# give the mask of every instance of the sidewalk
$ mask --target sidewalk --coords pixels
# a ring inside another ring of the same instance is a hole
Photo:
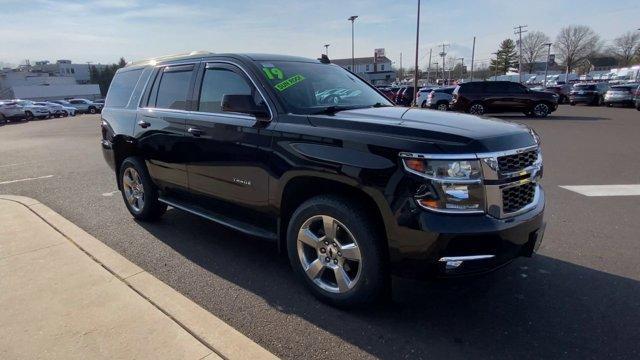
[[[106,246],[75,225],[35,200],[23,197],[0,195],[0,359],[208,359],[274,359],[273,355],[234,329]]]

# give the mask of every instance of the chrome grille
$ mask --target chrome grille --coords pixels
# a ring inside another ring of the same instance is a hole
[[[502,190],[503,212],[507,214],[515,212],[523,208],[533,202],[535,195],[536,183],[530,182],[525,184],[508,188]]]
[[[505,173],[510,173],[522,170],[533,165],[536,161],[538,157],[538,152],[537,148],[532,150],[528,151],[511,155],[502,156],[497,158],[500,172]]]

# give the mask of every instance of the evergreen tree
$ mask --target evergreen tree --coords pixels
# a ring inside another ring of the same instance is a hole
[[[517,58],[516,45],[514,41],[510,39],[506,39],[501,42],[498,52],[497,50],[497,59],[492,59],[490,68],[493,72],[497,69],[498,73],[504,74],[511,68],[517,67],[518,63]]]
[[[90,83],[98,84],[101,92],[102,96],[106,96],[108,90],[112,80],[117,70],[127,65],[124,58],[121,57],[118,63],[104,66],[103,68],[99,69],[95,66],[90,66]]]

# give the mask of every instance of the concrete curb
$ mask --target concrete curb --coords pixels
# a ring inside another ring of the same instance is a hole
[[[19,203],[26,207],[84,252],[90,257],[147,300],[219,356],[226,359],[278,359],[274,355],[195,303],[128,260],[80,228],[51,209],[34,199],[26,197],[9,195],[0,195],[0,199],[7,200]]]

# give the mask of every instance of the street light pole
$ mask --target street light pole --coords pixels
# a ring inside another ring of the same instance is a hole
[[[355,69],[354,46],[354,22],[358,17],[359,16],[355,15],[348,18],[348,20],[352,22],[352,65],[351,70],[355,73],[356,73]]]
[[[548,54],[546,60],[545,71],[544,84],[543,86],[547,87],[547,82],[548,68],[550,56],[550,49],[552,45],[552,43],[546,43],[542,45],[544,46],[548,46]]]
[[[325,50],[325,56],[326,54],[328,58],[328,49],[330,45],[331,44],[324,44]]]
[[[473,81],[474,74],[474,70],[475,52],[475,48],[476,38],[474,35],[473,42],[472,51],[471,66],[470,81]]]
[[[464,58],[459,58],[456,60],[461,60],[460,76],[461,78],[463,77],[464,63]]]
[[[420,5],[421,1],[419,0],[418,1],[417,14],[416,37],[415,51],[414,78],[414,98],[412,103],[412,107],[417,105],[418,88],[418,76],[419,70],[418,66],[419,44],[419,37],[420,15]]]

